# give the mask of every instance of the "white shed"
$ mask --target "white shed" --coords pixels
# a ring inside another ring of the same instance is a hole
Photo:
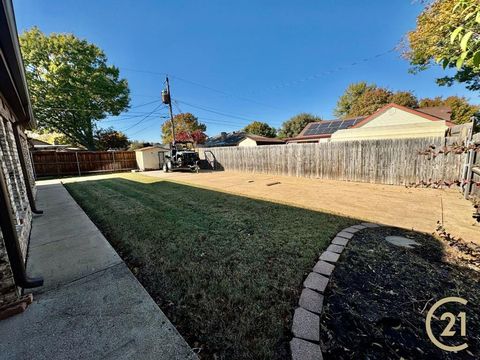
[[[157,170],[161,169],[165,161],[165,154],[170,150],[166,148],[159,146],[150,146],[139,149],[135,150],[136,155],[136,159],[138,167],[141,171],[152,170]]]

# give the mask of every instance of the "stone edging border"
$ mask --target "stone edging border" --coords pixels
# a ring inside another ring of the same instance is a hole
[[[323,294],[327,286],[336,263],[348,242],[353,237],[355,233],[366,228],[375,228],[381,226],[373,223],[361,223],[344,229],[337,233],[326,250],[320,256],[318,261],[304,281],[303,285],[304,287],[299,300],[299,307],[296,308],[293,318],[292,327],[293,338],[290,342],[292,360],[321,360],[323,357],[319,343],[320,341],[320,318],[322,311],[324,298]]]

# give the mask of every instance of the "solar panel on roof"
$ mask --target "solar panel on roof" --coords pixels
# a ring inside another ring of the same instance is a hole
[[[326,121],[319,123],[311,124],[307,130],[305,131],[304,135],[328,135],[332,134],[338,130],[347,129],[355,125],[363,119],[363,117],[356,118],[345,120],[336,120]]]

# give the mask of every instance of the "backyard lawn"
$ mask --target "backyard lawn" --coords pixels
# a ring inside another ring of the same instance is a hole
[[[95,223],[123,258],[140,281],[196,352],[205,359],[287,359],[289,354],[290,322],[302,288],[302,282],[317,260],[319,252],[326,247],[336,232],[354,223],[352,219],[224,193],[134,174],[123,174],[106,178],[83,180],[66,184],[67,189]]]

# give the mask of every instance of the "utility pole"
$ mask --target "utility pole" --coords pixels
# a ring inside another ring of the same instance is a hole
[[[173,143],[172,141],[173,147],[175,147],[176,141],[174,121],[172,108],[171,99],[170,89],[168,76],[166,76],[166,90],[162,90],[162,102],[169,105],[169,110],[171,123],[172,131]]]

